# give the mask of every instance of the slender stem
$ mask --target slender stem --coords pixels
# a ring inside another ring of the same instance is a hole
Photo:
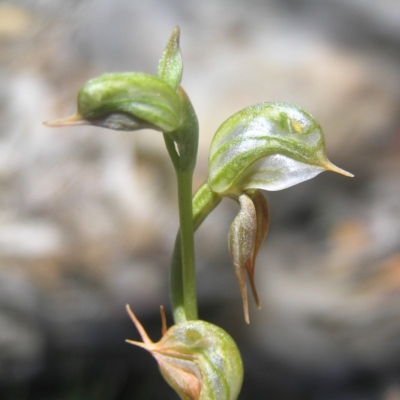
[[[168,135],[164,134],[166,146],[174,166],[177,178],[179,210],[180,230],[172,258],[170,276],[171,302],[175,323],[182,322],[188,320],[194,320],[198,318],[195,274],[194,243],[193,211],[192,204],[192,178],[197,156],[198,140],[198,121],[191,103],[184,90],[178,86],[177,93],[181,101],[181,119],[180,124],[176,131]],[[174,137],[175,144],[172,140]]]
[[[186,320],[193,320],[198,318],[197,307],[196,280],[195,274],[194,243],[194,229],[193,222],[192,199],[192,171],[183,171],[177,170],[178,195],[179,209],[180,226],[181,258],[182,262],[181,271],[183,302],[183,307]],[[178,308],[178,317],[181,318],[181,313]]]
[[[170,278],[171,292],[170,290],[171,301],[174,317],[176,323],[182,322],[187,320],[187,311],[185,307],[184,283],[183,272],[184,269],[182,259],[183,255],[181,243],[181,235],[179,230],[176,239],[171,264]],[[193,197],[192,210],[193,208],[193,230],[195,231],[214,208],[220,203],[221,199],[216,193],[212,192],[206,183],[201,186]],[[188,281],[188,291],[190,292],[190,286]],[[195,294],[195,286],[194,288],[194,296]],[[186,300],[189,301],[190,297]]]
[[[180,231],[178,231],[175,242],[175,244],[171,261],[170,276],[170,297],[174,320],[176,324],[187,320],[184,305],[183,282],[182,265],[182,261],[181,240]]]

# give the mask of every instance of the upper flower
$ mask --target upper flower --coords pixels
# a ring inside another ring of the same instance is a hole
[[[131,131],[140,129],[149,128],[165,132],[172,132],[178,128],[180,120],[181,102],[175,90],[162,80],[157,77],[143,73],[117,73],[115,74],[106,74],[89,81],[79,90],[77,104],[77,113],[71,117],[61,120],[48,123],[46,125],[55,126],[82,125],[95,125],[116,130],[127,130]]]
[[[208,192],[214,194],[213,198],[202,186],[200,194],[205,193],[216,205],[215,197],[231,197],[239,203],[240,211],[231,226],[229,234],[229,246],[236,276],[238,280],[242,296],[246,323],[249,322],[247,291],[244,272],[247,272],[257,306],[260,307],[254,280],[254,269],[257,253],[268,231],[269,219],[268,204],[259,189],[274,191],[284,189],[314,177],[324,171],[329,170],[351,177],[353,175],[333,165],[326,157],[324,136],[321,126],[309,113],[299,107],[284,103],[263,103],[246,108],[235,114],[220,126],[215,135],[211,144],[209,160],[209,174],[207,184]],[[195,221],[202,219],[195,214]],[[195,212],[201,207],[194,207]]]

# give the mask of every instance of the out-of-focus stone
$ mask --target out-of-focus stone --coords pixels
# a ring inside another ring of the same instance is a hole
[[[61,232],[56,226],[44,221],[25,220],[21,221],[0,223],[0,251],[1,257],[8,258],[24,259],[33,260],[39,258],[50,258],[59,256],[63,249],[63,240]]]

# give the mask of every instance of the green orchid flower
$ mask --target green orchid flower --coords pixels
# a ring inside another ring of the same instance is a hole
[[[214,208],[223,197],[232,198],[240,204],[240,210],[230,229],[229,236],[229,246],[236,276],[239,283],[243,301],[245,320],[249,323],[249,317],[245,271],[247,274],[257,306],[260,307],[254,279],[255,260],[259,249],[268,231],[269,219],[268,205],[260,190],[281,190],[312,178],[321,173],[330,170],[349,177],[353,175],[337,167],[327,159],[323,132],[321,126],[308,112],[294,105],[274,102],[258,104],[244,109],[232,116],[219,127],[212,141],[209,158],[209,175],[206,184],[201,187],[194,197],[194,215],[195,225],[203,220],[210,210]]]
[[[171,132],[177,129],[180,119],[180,111],[181,107],[178,95],[167,83],[157,77],[143,73],[119,73],[115,74],[106,74],[88,81],[79,91],[78,96],[76,114],[68,118],[46,123],[49,126],[94,125],[116,130],[124,130],[131,131],[148,128],[166,132]]]
[[[217,326],[201,320],[188,321],[176,324],[167,330],[164,313],[162,308],[163,334],[161,340],[156,343],[152,342],[143,327],[127,305],[127,311],[140,334],[143,342],[127,340],[128,343],[144,348],[152,354],[158,363],[160,371],[166,381],[178,394],[182,400],[236,400],[241,389],[243,378],[243,366],[239,351],[234,341],[224,330]]]

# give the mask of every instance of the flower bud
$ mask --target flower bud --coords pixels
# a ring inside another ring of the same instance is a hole
[[[159,342],[153,343],[138,320],[127,305],[127,311],[139,332],[142,338],[143,342],[127,340],[127,342],[148,350],[157,360],[160,370],[164,378],[183,400],[236,400],[241,388],[243,377],[243,367],[240,354],[234,341],[224,330],[210,323],[198,320],[184,322],[174,325],[165,332]]]
[[[49,126],[94,125],[116,130],[123,130],[130,131],[147,128],[153,129],[165,132],[172,132],[178,128],[181,115],[181,104],[177,93],[165,82],[161,79],[144,73],[117,73],[113,74],[106,74],[88,81],[78,92],[77,113],[73,116],[66,119],[45,123]]]
[[[280,190],[309,179],[326,170],[330,170],[348,176],[353,175],[333,165],[326,157],[324,137],[322,129],[316,120],[308,113],[299,107],[284,103],[263,103],[246,108],[230,117],[216,132],[211,145],[209,163],[209,185],[212,190],[220,194],[238,193],[251,189]]]

